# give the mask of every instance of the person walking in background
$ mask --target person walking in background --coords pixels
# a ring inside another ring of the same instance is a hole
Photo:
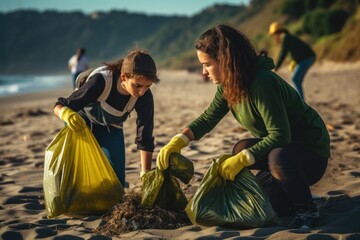
[[[157,71],[155,63],[151,56],[145,50],[132,50],[125,58],[113,63],[107,63],[103,66],[95,69],[90,75],[87,80],[80,88],[76,90],[67,98],[59,97],[54,108],[54,113],[70,127],[74,132],[79,131],[88,125],[111,164],[121,183],[125,188],[125,148],[123,128],[123,124],[128,118],[131,112],[135,110],[137,114],[136,125],[137,123],[136,136],[135,141],[140,152],[141,170],[140,175],[151,169],[152,154],[155,146],[153,134],[154,122],[154,102],[152,93],[150,87],[160,81],[157,75]]]
[[[304,99],[304,95],[302,85],[305,75],[309,69],[314,63],[316,59],[316,55],[312,48],[306,43],[299,38],[289,33],[289,31],[284,27],[282,23],[278,22],[273,22],[269,28],[269,34],[274,36],[275,40],[277,44],[281,44],[281,50],[277,61],[275,67],[275,71],[280,68],[287,54],[290,53],[292,60],[290,64],[290,69],[293,73],[291,79],[293,83],[295,88],[301,97]]]
[[[245,167],[260,170],[257,176],[265,189],[275,210],[281,215],[293,214],[294,218],[289,224],[289,228],[315,227],[319,219],[319,213],[311,195],[310,186],[320,180],[325,172],[330,154],[330,139],[325,124],[317,112],[302,100],[296,90],[272,70],[274,66],[273,60],[262,53],[257,53],[254,47],[243,33],[229,26],[223,25],[218,25],[202,34],[196,43],[197,55],[200,62],[203,66],[203,74],[208,76],[217,87],[217,91],[213,100],[205,111],[178,134],[173,137],[168,144],[161,148],[157,158],[156,166],[161,170],[167,169],[169,165],[169,155],[173,152],[180,153],[182,148],[186,147],[191,140],[199,140],[207,133],[213,130],[216,126],[226,115],[230,111],[237,121],[256,138],[242,139],[236,144],[233,150],[233,155],[224,161],[219,168],[219,174],[226,180],[233,181],[238,173]]]
[[[86,55],[86,51],[85,48],[81,48],[83,47],[77,49],[76,54],[71,57],[68,62],[68,67],[72,73],[73,89],[75,89],[75,81],[78,75],[89,68],[89,61]]]

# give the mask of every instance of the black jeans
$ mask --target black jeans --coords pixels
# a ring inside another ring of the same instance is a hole
[[[310,190],[310,186],[314,184],[320,180],[324,174],[328,163],[328,159],[317,154],[306,148],[300,144],[293,143],[285,147],[276,148],[271,151],[270,152],[267,159],[256,159],[256,163],[248,168],[253,169],[260,170],[256,175],[269,197],[275,211],[277,211],[280,216],[285,215],[290,215],[295,211],[301,209],[305,209],[312,200],[312,196]],[[239,153],[242,150],[250,147],[260,141],[262,140],[254,138],[252,139],[244,139],[235,144],[233,150],[233,154]]]

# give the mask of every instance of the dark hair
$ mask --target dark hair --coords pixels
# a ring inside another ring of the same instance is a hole
[[[84,56],[86,51],[85,52],[85,48],[81,48],[83,47],[77,49],[77,61],[79,62],[82,57]]]
[[[223,97],[228,101],[229,106],[232,106],[248,96],[250,86],[254,76],[254,72],[257,53],[254,47],[243,33],[230,26],[220,24],[208,30],[202,34],[196,42],[195,48],[209,55],[218,62],[220,70],[220,75],[224,89]]]
[[[108,70],[110,70],[113,74],[113,78],[117,80],[118,79],[119,79],[121,71],[121,69],[124,59],[120,59],[114,62],[104,63],[104,65],[106,65]]]
[[[147,51],[143,50],[135,49],[136,50],[131,50],[126,57],[116,61],[112,63],[104,63],[107,67],[109,70],[113,72],[113,76],[117,79],[121,76],[122,69],[124,63],[124,59],[133,58],[140,55],[142,56],[144,55],[148,57],[151,61],[153,61]],[[155,73],[148,74],[147,72],[141,73],[139,73],[132,71],[122,73],[124,74],[129,78],[135,76],[133,75],[138,75],[143,76],[147,78],[156,84],[160,82],[160,80],[156,74],[156,67],[154,62],[151,62],[155,65],[153,66],[143,66],[146,67],[154,67],[155,69]],[[145,64],[148,62],[144,61],[139,63],[140,64]],[[130,67],[125,64],[125,69],[126,67]],[[132,62],[131,64],[136,64]],[[133,65],[130,66],[133,67]]]

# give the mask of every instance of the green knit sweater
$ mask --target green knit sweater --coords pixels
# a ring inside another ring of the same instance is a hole
[[[292,143],[299,143],[322,156],[326,157],[330,157],[330,140],[328,132],[323,121],[317,112],[303,101],[295,90],[277,74],[271,71],[274,67],[273,59],[262,56],[258,58],[255,77],[250,89],[250,93],[247,99],[240,102],[230,109],[227,102],[223,96],[223,87],[220,83],[217,88],[217,91],[213,100],[207,109],[196,119],[188,125],[194,134],[195,138],[199,139],[214,128],[219,122],[230,110],[238,122],[250,132],[253,136],[262,140],[248,149],[254,155],[255,159],[265,159],[273,148],[284,147]]]

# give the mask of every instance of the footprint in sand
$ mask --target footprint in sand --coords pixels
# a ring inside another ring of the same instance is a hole
[[[12,125],[15,123],[11,120],[3,120],[5,121],[1,121],[0,124],[2,126],[7,126]]]
[[[25,163],[28,158],[28,156],[25,156],[20,154],[20,155],[11,156],[6,158],[7,159],[1,159],[0,161],[0,165],[12,164],[10,165],[12,166],[18,166],[25,165]]]
[[[42,143],[38,143],[34,144],[28,145],[28,148],[34,153],[36,153],[43,152],[47,145],[48,144]]]

